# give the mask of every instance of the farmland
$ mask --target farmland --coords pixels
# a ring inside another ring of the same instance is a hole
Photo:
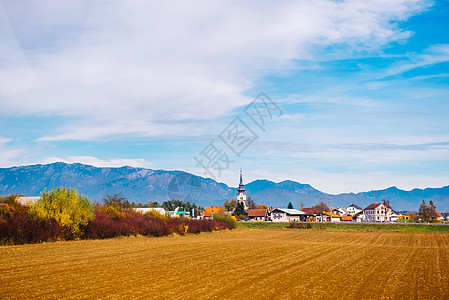
[[[120,238],[104,240],[92,240],[0,247],[1,294],[3,298],[141,298],[257,298],[272,298],[295,299],[300,297],[315,298],[403,298],[410,299],[449,298],[449,233],[353,232],[277,229],[242,229],[181,237],[147,238]]]

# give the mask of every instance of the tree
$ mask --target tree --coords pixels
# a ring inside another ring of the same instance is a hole
[[[157,208],[162,206],[156,201],[150,201],[149,203],[149,207],[152,208]]]
[[[242,216],[246,215],[246,212],[245,211],[243,202],[239,202],[237,205],[236,209],[234,211],[234,215],[237,216]]]
[[[258,204],[257,209],[268,209],[268,206],[266,205],[259,205]]]
[[[227,200],[225,201],[224,206],[226,211],[230,211],[236,207],[237,205],[237,201],[234,199],[230,200],[232,201]]]
[[[126,197],[125,197],[121,194],[116,194],[112,195],[108,194],[103,199],[104,205],[107,206],[111,206],[117,209],[118,210],[130,209],[133,207],[132,206],[129,202]]]
[[[299,204],[301,209],[305,206],[302,200],[300,203],[301,204]]]
[[[173,211],[178,207],[183,210],[189,212],[194,211],[195,216],[199,216],[200,210],[196,203],[191,204],[190,202],[184,203],[183,201],[179,200],[170,200],[168,201],[164,201],[162,205],[160,206],[163,208],[167,211]]]
[[[81,232],[80,226],[87,225],[89,221],[94,220],[93,205],[85,196],[80,194],[74,189],[61,188],[53,189],[51,192],[43,191],[40,198],[30,209],[30,215],[43,219],[53,219],[74,236],[79,236]]]
[[[424,198],[421,203],[419,209],[419,214],[423,222],[431,222],[437,219],[436,211],[436,207],[433,202],[434,201],[430,200],[428,205],[426,205]]]
[[[254,200],[253,200],[251,196],[250,195],[247,199],[247,205],[249,208],[250,209],[254,209],[258,206],[257,205]]]
[[[312,207],[318,208],[320,209],[320,213],[331,210],[329,208],[324,201],[320,201],[320,203]]]
[[[287,209],[293,209],[293,206],[291,202],[289,202],[287,206]]]

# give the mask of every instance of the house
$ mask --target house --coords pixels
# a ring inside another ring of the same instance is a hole
[[[443,222],[444,220],[444,218],[441,212],[436,212],[436,221],[438,221]]]
[[[409,215],[405,213],[399,213],[397,216],[397,220],[404,220],[405,222],[410,220],[411,219],[410,215]]]
[[[275,209],[268,210],[267,216],[267,220],[273,222],[287,222],[300,221],[304,221],[305,219],[306,213],[302,211],[295,209],[277,208],[273,208]]]
[[[359,206],[355,204],[352,204],[346,208],[346,211],[347,215],[351,215],[351,216],[356,214],[364,210]]]
[[[322,210],[324,209],[315,207],[312,207],[308,208],[302,208],[301,211],[305,213],[305,217],[306,221],[316,221],[317,216],[322,215],[320,214],[324,211]]]
[[[15,199],[16,202],[22,205],[29,206],[30,206],[36,203],[42,197],[28,197],[20,196]]]
[[[341,219],[342,222],[352,222],[353,220],[353,216],[342,216]]]
[[[205,211],[203,212],[202,213],[202,218],[205,219],[210,219],[208,220],[212,219],[212,217],[211,213],[210,213],[206,211]]]
[[[363,222],[367,221],[366,216],[363,210],[359,212],[353,215],[352,214],[353,221],[358,222]]]
[[[248,218],[252,221],[266,221],[267,217],[267,214],[268,210],[266,209],[251,209],[248,214]]]
[[[166,214],[166,212],[164,208],[134,208],[135,211],[144,214],[153,211],[161,214],[164,215]]]
[[[376,202],[367,206],[364,210],[365,215],[367,220],[371,222],[392,222],[391,218],[393,213],[396,215],[395,219],[397,220],[397,215],[390,206],[388,201],[383,200],[383,202]]]
[[[447,212],[443,213],[441,213],[442,217],[443,217],[443,221],[449,221],[449,213]]]
[[[323,212],[322,214],[319,218],[318,216],[317,221],[326,222],[340,222],[341,220],[341,216],[336,214],[332,213],[332,220],[331,217],[331,213],[329,212]],[[321,219],[320,221],[320,218],[321,216]]]
[[[333,208],[332,211],[332,213],[337,215],[342,216],[347,214],[346,209],[347,208],[338,207],[337,208]]]
[[[397,222],[398,218],[398,214],[394,211],[393,210],[390,216],[390,222]]]
[[[226,212],[226,210],[224,206],[223,207],[219,206],[212,206],[210,207],[205,207],[205,212],[206,212],[210,215],[212,215],[221,211],[224,212]]]

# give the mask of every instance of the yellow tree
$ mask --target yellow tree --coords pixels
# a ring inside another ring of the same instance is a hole
[[[36,202],[30,209],[30,215],[43,219],[53,219],[74,236],[79,236],[81,232],[80,230],[80,226],[87,225],[88,222],[94,219],[93,206],[91,202],[85,196],[80,194],[74,189],[60,188],[54,189],[50,192],[44,190],[39,201]]]

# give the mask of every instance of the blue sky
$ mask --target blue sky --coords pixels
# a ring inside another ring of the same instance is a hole
[[[449,7],[448,1],[326,1],[203,1],[117,1],[82,1],[34,2],[0,1],[0,167],[60,161],[85,163],[97,166],[118,166],[127,165],[170,170],[183,170],[204,176],[215,176],[216,180],[234,186],[238,185],[238,171],[243,168],[245,182],[261,178],[277,181],[288,179],[306,183],[328,193],[355,192],[396,186],[404,189],[445,186],[449,184]],[[238,116],[258,137],[237,156],[219,136]],[[245,109],[263,90],[282,112],[276,111],[261,129],[245,113]],[[207,173],[196,163],[210,142],[232,162],[220,172]]]

